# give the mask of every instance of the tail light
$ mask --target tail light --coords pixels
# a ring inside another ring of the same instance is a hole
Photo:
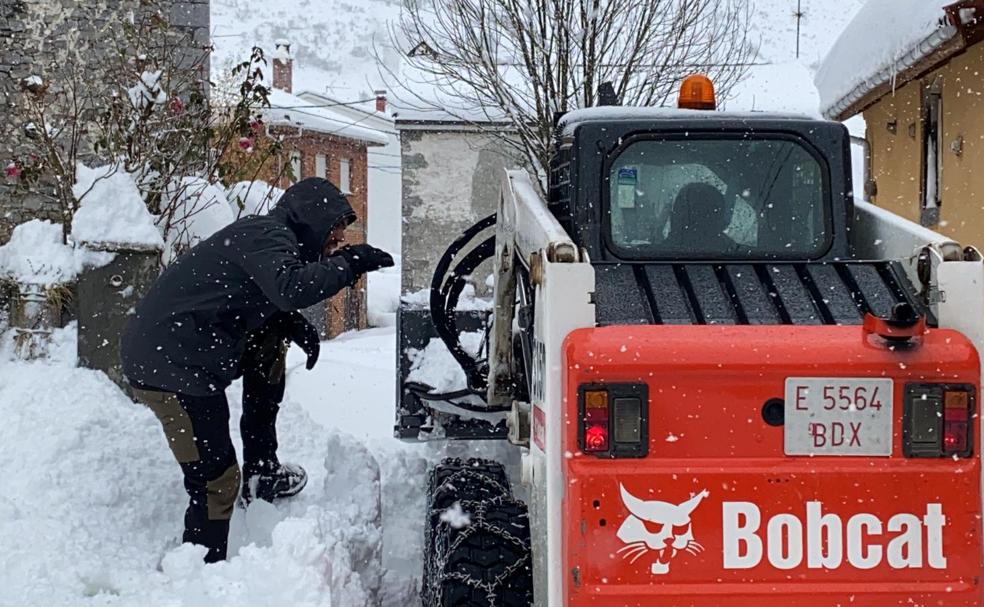
[[[976,416],[974,387],[967,385],[926,384],[910,384],[906,386],[903,422],[903,452],[905,456],[917,458],[952,457],[970,457],[973,453],[973,420]]]
[[[972,415],[970,407],[970,394],[965,391],[945,391],[943,398],[943,455],[955,455],[970,454],[971,436],[971,426],[970,422]]]
[[[601,390],[585,391],[584,398],[584,412],[583,416],[584,434],[584,440],[583,451],[592,453],[609,452],[609,429],[610,421],[608,392]]]
[[[582,386],[579,391],[579,447],[583,452],[601,457],[644,457],[648,452],[648,387],[644,384],[600,384]]]

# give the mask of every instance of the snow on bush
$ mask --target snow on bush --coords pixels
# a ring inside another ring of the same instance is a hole
[[[144,71],[136,85],[127,90],[132,107],[137,110],[143,110],[150,105],[164,105],[168,98],[160,83],[163,72],[159,70],[157,71]]]
[[[113,258],[112,253],[100,253],[64,244],[62,226],[49,221],[35,219],[15,227],[8,243],[0,248],[0,277],[23,284],[52,285],[74,281],[80,272],[87,267],[97,267],[109,263]]]
[[[233,215],[237,218],[253,215],[264,215],[270,211],[284,194],[284,190],[262,181],[244,181],[236,183],[229,187],[227,195]]]
[[[147,209],[133,176],[120,167],[110,165],[92,169],[80,164],[77,170],[77,180],[73,188],[73,195],[82,202],[72,220],[72,239],[77,243],[109,248],[130,247],[142,249],[162,249],[164,243],[154,217]]]
[[[177,201],[169,211],[172,215],[169,230],[166,236],[165,263],[169,263],[179,255],[212,235],[235,220],[225,192],[220,186],[196,177],[186,177],[171,186],[171,190],[167,198]]]

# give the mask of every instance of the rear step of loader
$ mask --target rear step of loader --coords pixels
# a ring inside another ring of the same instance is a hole
[[[428,517],[426,528],[424,569],[421,594],[424,607],[527,607],[532,603],[533,589],[529,523],[526,504],[514,498],[502,464],[489,460],[447,458],[431,470],[427,489]]]

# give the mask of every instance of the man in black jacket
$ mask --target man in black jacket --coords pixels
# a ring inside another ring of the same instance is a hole
[[[123,371],[137,399],[149,405],[161,422],[172,452],[182,468],[190,502],[185,515],[184,541],[208,547],[207,562],[225,559],[229,522],[240,487],[240,471],[229,433],[229,410],[224,391],[236,377],[243,376],[243,412],[240,425],[243,443],[243,498],[272,500],[297,494],[306,484],[306,474],[300,466],[282,463],[277,458],[276,416],[284,393],[284,363],[289,342],[297,343],[307,355],[307,368],[312,369],[319,355],[319,335],[297,310],[312,306],[353,285],[363,274],[394,264],[390,254],[365,244],[338,247],[344,242],[344,229],[355,220],[355,213],[341,192],[327,180],[311,177],[289,188],[267,216],[248,216],[224,228],[183,255],[160,275],[128,323],[122,338]]]

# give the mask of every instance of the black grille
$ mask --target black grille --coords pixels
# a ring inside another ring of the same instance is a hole
[[[867,312],[886,318],[897,303],[908,303],[922,313],[928,313],[897,262],[834,262],[830,263],[792,263],[778,264],[756,263],[596,264],[596,316],[598,325],[635,324],[661,324],[834,325],[859,325]]]

